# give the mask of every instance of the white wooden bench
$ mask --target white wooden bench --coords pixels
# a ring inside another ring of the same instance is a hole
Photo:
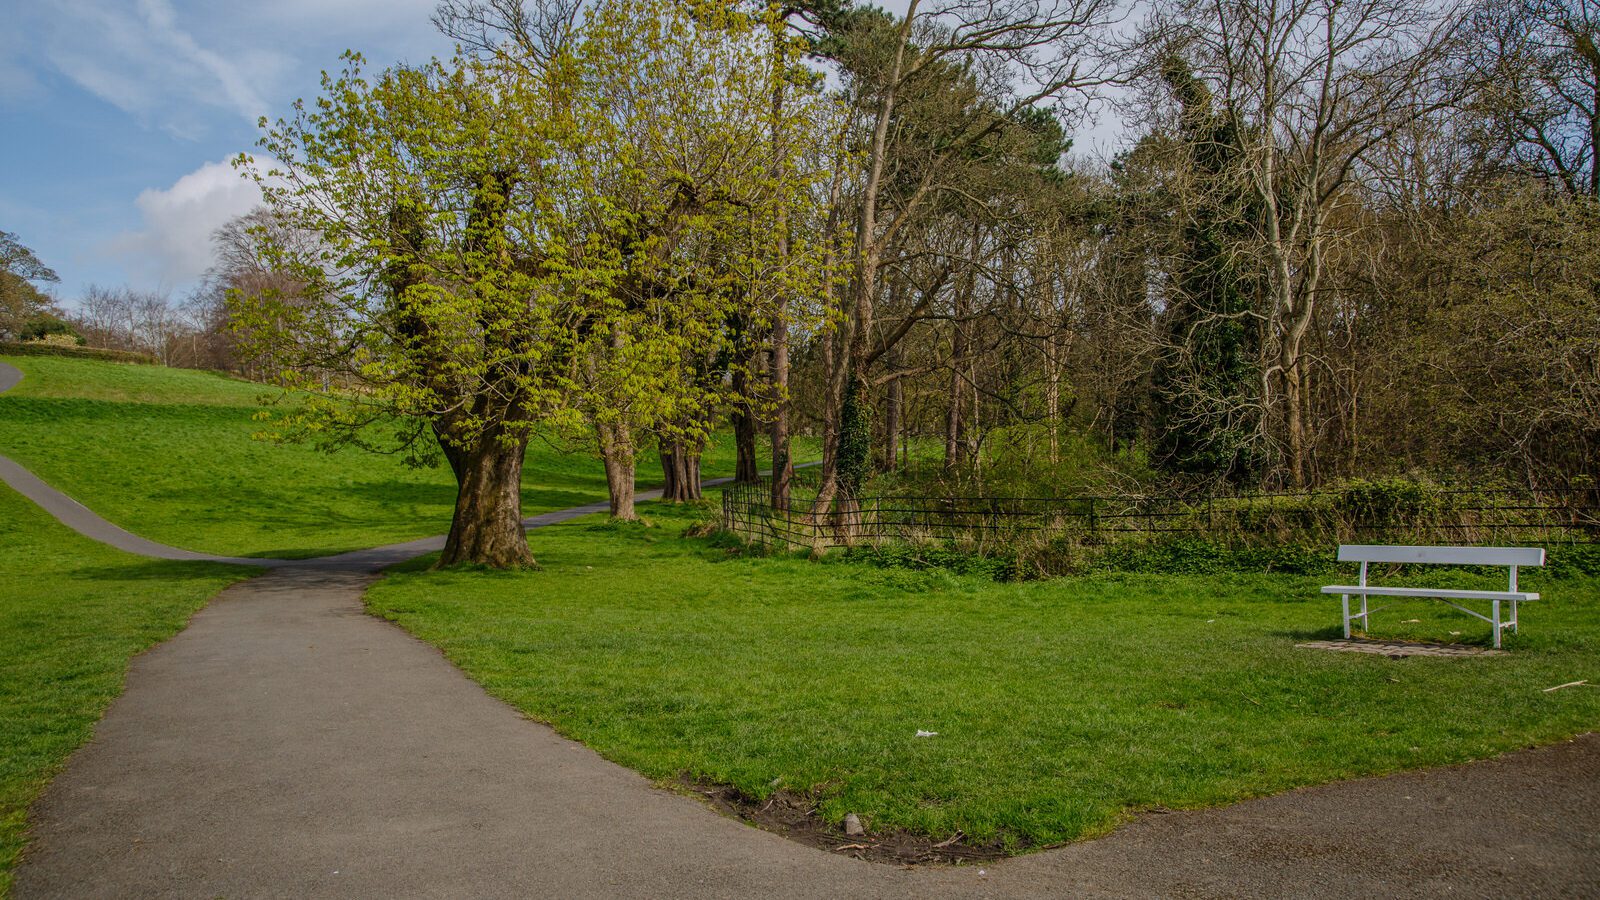
[[[1338,561],[1360,563],[1359,585],[1336,585],[1322,587],[1322,594],[1342,594],[1344,635],[1347,640],[1351,635],[1351,621],[1361,619],[1363,632],[1370,628],[1368,597],[1373,596],[1437,598],[1464,612],[1491,624],[1493,631],[1493,647],[1500,648],[1502,629],[1509,628],[1515,633],[1518,625],[1517,603],[1540,599],[1538,593],[1518,591],[1518,568],[1524,566],[1544,566],[1546,552],[1541,548],[1413,546],[1340,545],[1338,552]],[[1509,568],[1509,588],[1504,591],[1444,589],[1371,585],[1368,581],[1369,563],[1386,564],[1408,563],[1487,566],[1505,566]],[[1458,604],[1457,600],[1489,600],[1492,612],[1487,616]],[[1360,597],[1360,610],[1352,616],[1350,601],[1352,595]],[[1501,620],[1501,603],[1510,601],[1510,618]]]

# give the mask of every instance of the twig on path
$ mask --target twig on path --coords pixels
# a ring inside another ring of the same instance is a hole
[[[949,846],[957,841],[965,835],[958,829],[951,837],[944,841],[933,845],[933,849],[941,849]]]

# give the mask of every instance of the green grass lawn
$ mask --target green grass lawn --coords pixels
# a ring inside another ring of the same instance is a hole
[[[368,547],[446,532],[456,491],[448,469],[409,469],[399,458],[352,450],[329,454],[301,445],[278,445],[252,439],[256,398],[271,391],[262,386],[208,373],[56,357],[0,357],[25,372],[24,381],[0,398],[0,451],[111,521],[142,536],[189,549],[231,555],[302,558]],[[580,453],[562,453],[537,440],[529,451],[524,469],[523,512],[530,515],[604,499],[606,487],[599,461]],[[723,434],[707,453],[706,475],[732,474],[732,440]],[[660,482],[653,453],[640,460],[641,488]]]
[[[0,485],[0,684],[0,896],[6,895],[23,836],[27,808],[74,749],[87,740],[97,719],[121,690],[129,658],[177,632],[204,601],[230,582],[254,573],[234,567],[149,560],[116,551],[72,533],[5,486]]]
[[[1548,599],[1525,607],[1523,634],[1507,638],[1510,655],[1469,659],[1388,658],[1293,648],[1296,642],[1338,635],[1338,601],[1316,593],[1324,579],[1288,576],[1099,576],[1020,584],[849,562],[744,557],[704,539],[680,539],[687,515],[654,505],[643,510],[656,529],[579,522],[532,533],[540,572],[422,571],[425,560],[382,581],[369,592],[368,607],[436,645],[492,693],[620,763],[663,781],[685,774],[763,798],[779,787],[811,794],[833,822],[854,811],[871,827],[1003,841],[1017,849],[1103,833],[1139,809],[1217,804],[1332,780],[1475,759],[1600,727],[1600,688],[1541,689],[1581,678],[1600,683],[1600,579],[1524,577]],[[1420,600],[1377,614],[1374,628],[1389,636],[1485,641],[1488,626]]]

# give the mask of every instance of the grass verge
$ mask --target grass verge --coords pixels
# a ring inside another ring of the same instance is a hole
[[[0,666],[0,897],[8,895],[12,870],[23,844],[27,808],[74,750],[89,738],[95,723],[122,689],[129,658],[179,631],[192,613],[224,586],[251,573],[234,567],[150,560],[116,551],[74,534],[8,488],[0,485]]]
[[[801,795],[830,823],[854,811],[871,830],[998,843],[1013,851],[1101,834],[1141,809],[1210,806],[1316,783],[1476,759],[1600,727],[1600,689],[1541,690],[1580,678],[1600,683],[1600,579],[1524,580],[1547,599],[1524,610],[1525,628],[1502,657],[1406,660],[1295,649],[1295,643],[1337,634],[1337,603],[1317,594],[1321,578],[1283,575],[1103,575],[1013,585],[957,574],[738,554],[712,540],[677,537],[693,515],[654,504],[644,509],[655,529],[584,521],[531,534],[540,572],[424,571],[425,559],[372,588],[368,608],[435,644],[492,694],[653,779],[727,785],[748,798]],[[1488,629],[1439,605],[1414,601],[1375,616],[1395,637],[1482,640]]]

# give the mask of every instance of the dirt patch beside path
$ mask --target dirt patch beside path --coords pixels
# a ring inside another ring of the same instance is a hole
[[[840,824],[826,821],[817,814],[814,802],[794,791],[780,790],[763,800],[752,799],[734,787],[695,781],[683,775],[675,783],[678,788],[702,799],[719,812],[808,846],[861,860],[907,866],[990,862],[1012,856],[1018,849],[1009,851],[997,842],[988,844],[969,842],[959,833],[943,840],[901,831],[883,832],[866,831],[857,835],[847,834]]]

